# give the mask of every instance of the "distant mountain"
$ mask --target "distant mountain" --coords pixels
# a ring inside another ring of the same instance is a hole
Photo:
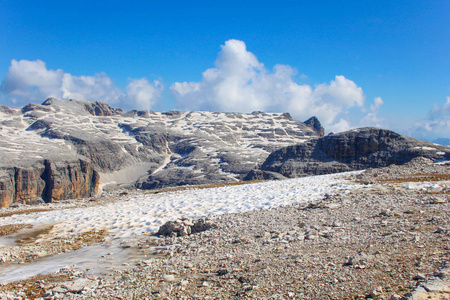
[[[404,164],[419,156],[437,160],[443,159],[450,160],[450,147],[438,145],[403,136],[388,130],[368,127],[357,129],[313,139],[301,144],[281,148],[270,154],[259,170],[252,171],[245,180],[260,179],[285,178],[332,173],[382,167],[394,164]]]
[[[450,147],[450,138],[440,138],[433,140],[433,144],[434,143],[442,145],[449,145]]]
[[[435,159],[450,158],[450,147],[424,142],[405,137],[391,131],[374,128],[364,128],[323,136],[324,130],[317,118],[313,117],[303,123],[294,119],[287,113],[221,113],[202,111],[184,112],[174,111],[162,113],[151,111],[136,111],[124,112],[101,102],[75,100],[65,101],[50,98],[40,105],[30,104],[17,110],[0,105],[0,207],[7,207],[16,202],[20,203],[45,202],[94,196],[108,186],[126,186],[147,189],[184,185],[193,185],[224,182],[234,182],[246,179],[272,179],[338,172],[405,163],[418,155]]]
[[[233,113],[218,113],[201,111],[187,112],[174,111],[163,113],[151,111],[132,111],[126,113],[119,109],[115,109],[104,103],[78,100],[65,101],[49,98],[42,105],[30,104],[20,109],[14,109],[0,105],[0,206],[6,207],[15,202],[28,203],[42,199],[47,202],[64,199],[86,197],[94,195],[107,184],[129,184],[146,189],[180,185],[240,181],[248,172],[260,166],[270,153],[282,147],[301,143],[323,135],[323,129],[316,118],[309,119],[308,124],[295,120],[288,113],[271,113],[255,112],[251,114]]]

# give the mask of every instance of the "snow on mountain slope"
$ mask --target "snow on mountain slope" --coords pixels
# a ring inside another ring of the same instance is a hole
[[[141,177],[136,186],[143,188],[153,188],[186,184],[198,184],[240,180],[251,170],[263,162],[271,152],[281,147],[304,142],[319,135],[313,128],[291,118],[288,114],[255,112],[251,114],[202,112],[170,112],[162,113],[150,111],[132,111],[127,113],[110,107],[106,103],[76,100],[64,101],[50,98],[41,105],[30,104],[20,109],[12,109],[4,106],[0,108],[0,169],[32,166],[36,164],[42,165],[44,160],[55,162],[65,162],[79,159],[91,162],[100,173],[100,182],[104,184],[108,182],[124,183],[132,178]],[[42,174],[35,174],[37,182]],[[8,180],[13,180],[9,174]],[[137,171],[133,173],[133,166]]]

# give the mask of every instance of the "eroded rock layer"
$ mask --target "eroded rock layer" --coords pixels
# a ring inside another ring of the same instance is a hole
[[[308,124],[295,120],[288,113],[271,113],[255,112],[250,114],[234,113],[218,113],[202,111],[186,112],[173,111],[162,113],[150,111],[133,111],[126,113],[119,109],[111,108],[107,103],[78,100],[62,101],[51,98],[40,104],[29,104],[19,110],[0,105],[0,191],[3,207],[15,202],[29,203],[40,197],[45,201],[89,196],[109,184],[120,185],[125,184],[145,189],[173,186],[240,181],[251,171],[258,168],[271,152],[285,146],[301,143],[321,135],[321,127],[319,121],[313,117]]]
[[[282,148],[272,153],[262,165],[258,175],[247,176],[247,179],[257,179],[269,172],[281,174],[286,177],[295,177],[309,175],[325,174],[364,169],[384,167],[394,164],[401,165],[410,161],[414,158],[420,156],[436,160],[443,159],[450,159],[450,147],[421,141],[400,135],[388,130],[368,127],[330,135],[316,139],[312,139],[302,144]]]
[[[0,207],[9,207],[13,202],[28,204],[38,201],[50,202],[59,200],[89,197],[96,195],[98,191],[99,183],[99,174],[94,168],[92,163],[80,159],[71,162],[63,161],[54,162],[47,160],[36,162],[33,166],[5,168],[0,169]]]

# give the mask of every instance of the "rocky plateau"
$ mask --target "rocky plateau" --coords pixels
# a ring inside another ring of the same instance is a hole
[[[174,111],[162,113],[150,111],[131,111],[126,113],[119,109],[115,109],[104,103],[78,100],[62,101],[51,98],[39,105],[30,104],[18,109],[0,106],[0,207],[7,207],[14,203],[49,202],[59,200],[92,196],[108,185],[127,185],[144,189],[160,188],[170,186],[240,181],[251,170],[257,168],[271,152],[281,147],[303,142],[324,133],[317,118],[312,118],[305,123],[295,120],[288,114],[255,112],[251,114],[201,112],[203,111],[183,112]]]
[[[29,204],[95,196],[103,190],[118,187],[150,189],[184,185],[196,185],[247,180],[279,179],[387,166],[391,164],[403,164],[418,156],[436,159],[450,159],[450,147],[414,140],[387,130],[372,128],[365,128],[324,136],[324,129],[317,118],[313,117],[304,122],[295,120],[287,113],[219,113],[203,111],[184,112],[124,111],[110,107],[107,103],[77,100],[63,101],[50,98],[40,105],[31,104],[15,109],[0,105],[0,207],[8,207],[14,203]]]

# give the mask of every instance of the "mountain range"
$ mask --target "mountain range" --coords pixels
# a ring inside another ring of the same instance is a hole
[[[106,103],[80,100],[65,101],[50,98],[41,104],[29,104],[21,108],[0,107],[0,207],[8,207],[15,202],[22,203],[45,202],[94,196],[104,189],[120,186],[150,189],[184,185],[194,185],[260,179],[278,179],[346,171],[404,163],[419,155],[434,159],[450,159],[450,147],[412,139],[384,129],[365,128],[324,136],[324,129],[317,118],[313,117],[304,122],[295,120],[287,113],[273,113],[255,112],[248,114],[199,111],[185,112],[124,111],[113,108]]]

